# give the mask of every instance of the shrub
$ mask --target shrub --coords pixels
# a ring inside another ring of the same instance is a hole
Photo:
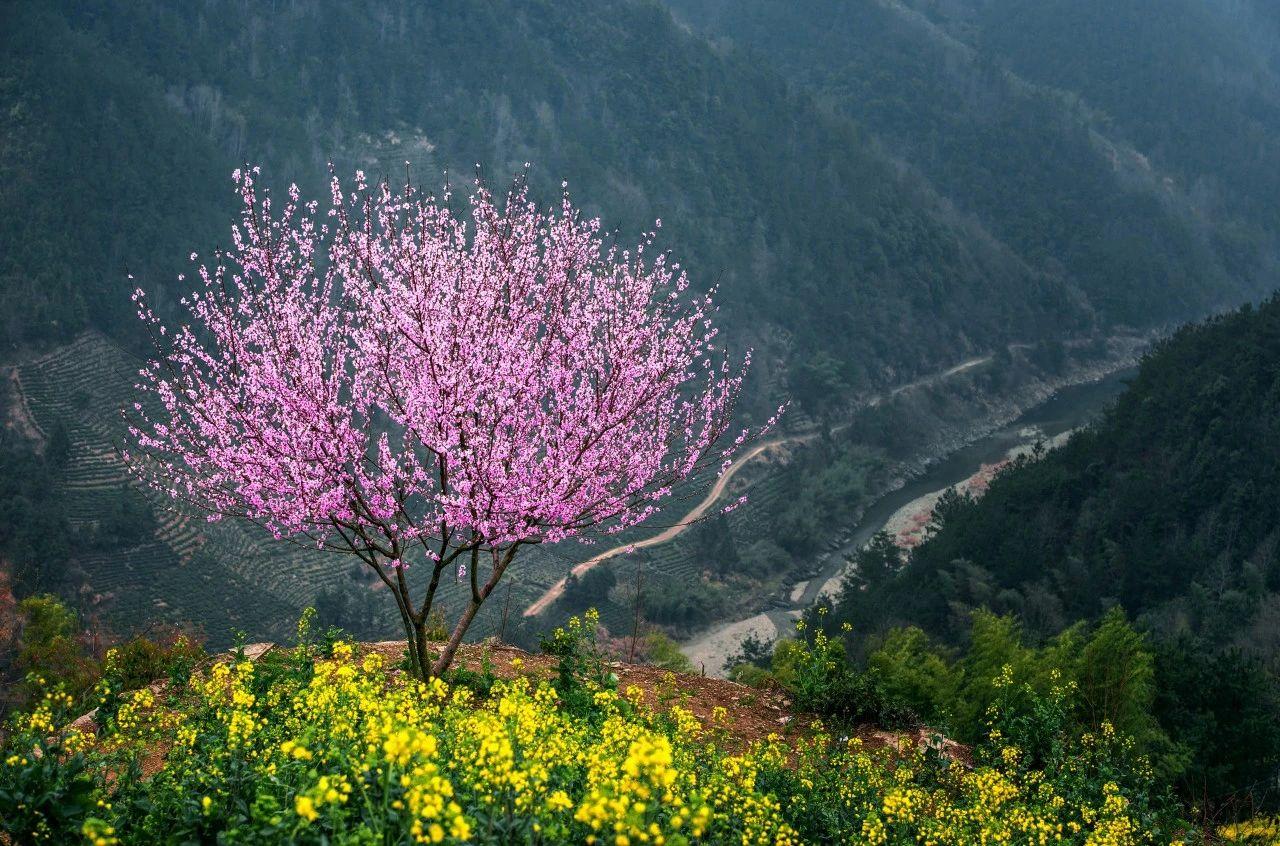
[[[887,728],[913,728],[919,725],[919,718],[905,702],[888,694],[874,671],[857,671],[846,658],[843,641],[830,638],[821,629],[811,628],[801,621],[796,624],[798,638],[780,642],[774,649],[772,677],[793,695],[797,707],[845,726],[851,726],[864,722],[874,722]],[[820,607],[819,616],[825,609]]]
[[[748,672],[747,665],[753,668],[767,670],[771,663],[774,644],[773,640],[764,641],[753,633],[749,633],[740,643],[738,651],[727,658],[723,665],[723,669],[736,679],[737,674]]]
[[[549,652],[560,656],[560,672],[550,684],[522,677],[494,682],[487,698],[436,677],[427,682],[387,670],[379,654],[359,656],[351,643],[334,642],[331,659],[308,647],[270,652],[255,664],[234,655],[194,674],[177,701],[161,702],[146,688],[124,695],[118,718],[93,747],[77,732],[54,732],[65,698],[54,695],[14,727],[0,770],[0,817],[14,842],[28,842],[36,831],[50,843],[145,844],[160,842],[343,844],[421,843],[780,844],[847,842],[874,844],[1036,842],[1062,835],[1061,843],[1130,846],[1167,842],[1176,829],[1153,800],[1150,782],[1131,746],[1114,733],[1072,738],[1064,734],[1039,765],[996,728],[972,770],[926,749],[905,754],[818,731],[785,740],[777,736],[728,752],[721,729],[709,730],[679,704],[657,710],[644,706],[640,691],[608,689],[590,615],[572,622],[549,640]],[[796,678],[809,687],[835,649],[815,636],[789,649]],[[594,690],[585,714],[563,697],[565,690]],[[138,762],[166,751],[153,776],[138,778]],[[20,753],[51,734],[57,738],[41,758]],[[1015,726],[995,704],[992,726]]]
[[[596,695],[617,689],[618,677],[606,669],[604,653],[598,642],[599,615],[595,609],[588,609],[582,617],[572,616],[564,627],[560,627],[542,639],[541,648],[544,653],[557,659],[553,686],[565,710],[572,714],[585,715],[595,713]]]
[[[569,609],[582,610],[595,604],[607,601],[609,593],[617,585],[617,575],[611,564],[602,562],[588,570],[580,577],[571,573],[566,579],[563,597],[563,601]]]
[[[30,677],[33,672],[39,679],[33,687],[28,680],[23,682],[20,701],[37,702],[45,689],[57,689],[78,701],[91,689],[99,676],[100,668],[96,659],[89,654],[79,639],[79,621],[76,614],[52,594],[27,597],[18,603],[18,613],[22,622],[15,665],[17,671]]]
[[[644,637],[645,655],[645,662],[653,666],[675,672],[689,673],[694,670],[689,658],[684,654],[673,640],[661,631],[652,631]]]
[[[49,690],[29,713],[13,716],[10,727],[11,734],[5,747],[3,764],[0,768],[0,830],[15,843],[65,843],[69,837],[79,837],[86,820],[97,810],[95,793],[100,789],[89,769],[84,750],[90,738],[75,730],[55,736],[54,727],[68,716],[74,698],[60,690]]]
[[[113,719],[123,694],[157,681],[167,681],[172,688],[181,690],[186,685],[197,662],[205,656],[203,648],[184,634],[175,630],[145,637],[136,637],[108,650],[101,669],[101,676],[95,688],[100,722]]]

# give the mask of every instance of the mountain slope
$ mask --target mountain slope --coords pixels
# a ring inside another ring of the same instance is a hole
[[[911,622],[953,638],[967,608],[981,606],[1020,613],[1035,633],[1049,636],[1076,619],[1095,619],[1116,602],[1166,637],[1189,632],[1217,646],[1238,645],[1274,660],[1280,610],[1280,532],[1280,369],[1280,300],[1274,300],[1182,330],[1151,352],[1125,393],[1102,421],[1037,461],[1023,461],[998,476],[982,499],[948,498],[934,515],[940,529],[913,553],[909,565],[894,578],[848,600],[867,617]]]
[[[445,167],[468,174],[476,161],[497,182],[530,160],[544,196],[564,179],[626,236],[661,216],[672,245],[704,286],[720,282],[735,340],[763,346],[772,365],[825,350],[838,360],[851,387],[877,384],[954,362],[998,337],[1091,326],[1091,309],[1075,293],[1029,268],[952,217],[919,181],[899,173],[847,120],[828,114],[779,76],[739,55],[721,55],[677,27],[662,7],[642,2],[406,6],[394,3],[299,3],[270,14],[237,4],[99,3],[16,5],[4,52],[15,82],[4,105],[30,115],[6,169],[67,174],[68,192],[102,188],[88,203],[103,214],[74,236],[98,254],[69,253],[62,274],[81,279],[80,309],[64,317],[130,335],[117,307],[102,312],[93,305],[120,295],[126,265],[151,288],[166,288],[185,254],[226,239],[214,213],[226,208],[229,191],[217,174],[244,159],[262,162],[272,178],[319,186],[326,160],[399,178],[408,159],[417,179],[436,183]],[[149,136],[153,125],[170,126],[151,143],[115,131],[77,132],[77,108],[52,96],[70,85],[110,109],[124,102]],[[71,238],[47,222],[73,199],[43,194],[38,183],[16,185],[5,209],[40,208],[39,224],[6,233],[6,244]],[[141,232],[159,221],[170,228],[106,252],[95,246],[112,231]],[[84,62],[101,67],[92,79],[74,72]],[[19,259],[9,272],[17,279],[35,259]],[[29,69],[55,67],[47,81]]]
[[[770,60],[836,111],[856,119],[891,155],[922,175],[938,192],[1033,267],[1086,295],[1104,321],[1141,325],[1197,317],[1217,304],[1241,299],[1274,284],[1275,235],[1262,224],[1280,208],[1274,196],[1251,189],[1267,209],[1226,202],[1207,203],[1202,182],[1176,165],[1201,153],[1206,141],[1251,118],[1246,105],[1231,96],[1229,80],[1208,81],[1197,70],[1205,48],[1182,37],[1204,15],[1185,3],[1140,17],[1131,2],[1112,24],[1111,4],[964,3],[911,5],[877,0],[827,0],[799,5],[768,0],[671,0],[672,7],[695,28]],[[1142,69],[1145,84],[1193,88],[1198,98],[1160,115],[1149,101],[1142,119],[1165,134],[1132,132],[1120,119],[1132,104],[1123,98],[1102,96],[1109,67],[1098,63],[1110,54],[1127,70]],[[1218,149],[1203,165],[1233,169],[1265,184],[1275,172],[1262,154],[1237,158]],[[1280,122],[1268,112],[1252,122],[1252,140],[1275,135]],[[1223,33],[1215,47],[1226,50],[1244,39],[1240,32]],[[1125,42],[1137,30],[1146,51],[1136,57]],[[1097,46],[1084,31],[1105,33],[1114,41]],[[1223,185],[1224,200],[1245,199],[1234,185]],[[1054,72],[1055,66],[1074,62],[1075,76]],[[1209,104],[1215,93],[1227,94],[1221,103]]]
[[[828,624],[852,623],[863,650],[931,635],[938,645],[925,652],[942,655],[977,638],[971,622],[979,608],[1018,618],[1001,623],[1012,632],[1021,628],[1035,644],[1078,635],[1080,626],[1120,609],[1132,616],[1156,652],[1154,717],[1179,747],[1174,753],[1185,794],[1212,805],[1237,800],[1275,804],[1274,784],[1280,765],[1280,733],[1273,730],[1280,685],[1280,377],[1280,297],[1252,307],[1181,330],[1150,353],[1128,388],[1102,420],[1037,460],[1023,458],[997,475],[981,499],[945,494],[933,514],[932,533],[900,569],[867,570],[840,595]],[[887,634],[891,627],[916,626],[912,633]]]

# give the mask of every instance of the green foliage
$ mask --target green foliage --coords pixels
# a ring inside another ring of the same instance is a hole
[[[544,636],[541,643],[541,652],[557,658],[553,685],[566,712],[580,716],[598,714],[596,694],[605,691],[616,691],[618,683],[617,675],[607,669],[604,652],[597,642],[598,614],[594,609],[589,609],[584,615],[571,617],[565,626],[556,628],[549,636]]]
[[[1037,676],[1043,692],[1043,662],[1018,645],[1024,638],[1074,657],[1055,666],[1078,685],[1080,719],[1089,725],[1107,719],[1134,737],[1166,774],[1181,773],[1183,795],[1210,805],[1276,801],[1260,789],[1280,768],[1274,732],[1258,715],[1276,701],[1275,651],[1280,572],[1276,526],[1280,524],[1280,381],[1280,300],[1274,299],[1181,330],[1150,352],[1130,386],[1101,421],[1040,458],[1023,458],[997,476],[983,498],[947,497],[934,514],[935,531],[896,575],[862,591],[847,591],[833,614],[877,634],[901,624],[912,624],[949,645],[972,642],[964,664],[986,675],[1007,662]],[[947,714],[970,737],[989,693],[966,671],[960,710]],[[993,621],[973,608],[1016,617],[1019,623]],[[1072,620],[1099,624],[1088,639]],[[926,718],[940,714],[935,703],[922,702]],[[1117,605],[1134,615],[1136,626],[1122,621]],[[1174,647],[1182,660],[1155,659]],[[1193,679],[1218,679],[1207,688]],[[1239,678],[1220,680],[1233,667]]]
[[[579,611],[606,601],[609,593],[617,584],[617,575],[612,565],[603,561],[593,567],[581,576],[572,573],[566,578],[563,600],[568,608]]]
[[[478,670],[473,670],[459,665],[451,667],[444,675],[444,679],[451,687],[465,687],[482,698],[490,696],[498,679],[493,670],[491,657],[487,648],[483,648],[480,657],[480,665]]]
[[[860,507],[866,504],[872,491],[878,489],[886,480],[887,463],[879,452],[852,441],[816,444],[811,455],[782,471],[783,499],[773,520],[776,527],[773,538],[789,555],[804,558],[818,553],[823,543],[830,538],[830,525],[849,525]]]
[[[1163,636],[1185,625],[1211,643],[1224,644],[1238,638],[1266,641],[1267,633],[1249,627],[1267,597],[1280,588],[1280,557],[1275,556],[1275,526],[1280,524],[1280,451],[1280,378],[1270,363],[1280,352],[1280,301],[1273,300],[1183,330],[1154,349],[1106,419],[1040,460],[1022,460],[998,476],[981,500],[958,500],[934,518],[943,528],[917,549],[901,577],[860,599],[865,620],[884,616],[876,608],[890,608],[951,639],[961,619],[951,609],[986,605],[997,612],[1018,612],[1038,636],[1052,635],[1072,619],[1096,619],[1117,601]]]
[[[1243,23],[1269,4],[1127,3],[1121,11],[1104,0],[1025,3],[1015,0],[889,3],[818,0],[799,7],[784,0],[668,0],[694,27],[775,65],[894,152],[929,186],[1039,274],[1034,290],[1066,315],[1072,312],[1056,283],[1067,282],[1089,298],[1100,322],[1145,322],[1160,314],[1184,319],[1218,303],[1210,289],[1241,293],[1267,291],[1265,256],[1275,238],[1262,222],[1280,214],[1277,155],[1253,142],[1280,133],[1280,83],[1250,70],[1271,63],[1270,41]],[[1028,354],[1045,372],[1057,372],[1065,360],[1059,337],[1037,342]],[[1194,207],[1195,224],[1181,213]]]
[[[948,653],[930,641],[923,631],[913,626],[889,631],[867,659],[868,668],[876,674],[888,694],[910,704],[928,722],[941,728],[953,725],[956,721],[955,710],[964,673]]]
[[[853,572],[858,583],[867,585],[879,583],[895,573],[902,566],[903,552],[889,533],[882,530],[874,534],[868,544],[855,554]]]
[[[1236,794],[1242,809],[1249,812],[1253,791],[1265,798],[1259,805],[1266,806],[1267,785],[1280,769],[1280,727],[1275,716],[1280,713],[1280,688],[1260,660],[1235,649],[1217,653],[1193,637],[1184,636],[1162,645],[1157,655],[1157,688],[1153,714],[1176,743],[1169,756],[1177,761],[1176,778],[1180,793],[1201,801],[1203,797],[1221,800]]]
[[[726,574],[739,572],[741,568],[741,559],[725,515],[717,514],[710,518],[702,521],[690,528],[693,551],[702,566],[721,576]]]
[[[906,703],[889,694],[875,671],[856,671],[846,659],[843,640],[830,638],[820,629],[798,621],[796,638],[782,640],[775,645],[768,678],[792,693],[797,709],[815,714],[845,729],[869,722],[890,728],[912,728],[919,724],[919,717]]]
[[[62,733],[55,731],[73,716],[77,700],[57,684],[41,683],[39,697],[33,701],[30,710],[10,716],[0,755],[0,830],[18,844],[69,842],[66,837],[79,835],[84,824],[97,809],[96,793],[101,787],[102,773],[91,772],[85,754],[86,736],[74,731]],[[45,619],[57,628],[61,626],[61,621]],[[31,672],[33,677],[46,668],[38,667]]]
[[[920,372],[1016,325],[1031,333],[1086,325],[1089,316],[1058,284],[1026,269],[955,221],[945,204],[919,190],[849,120],[821,107],[768,64],[692,37],[657,3],[614,0],[602,5],[544,4],[534,16],[509,3],[476,8],[454,2],[380,14],[367,5],[334,3],[262,17],[225,2],[198,9],[169,0],[143,3],[18,3],[4,34],[3,130],[13,140],[0,164],[13,186],[5,198],[0,271],[33,327],[0,326],[0,337],[67,335],[88,324],[136,337],[129,330],[126,267],[142,285],[166,289],[191,249],[205,250],[223,237],[229,169],[246,159],[261,162],[275,179],[324,188],[324,160],[398,176],[410,159],[414,178],[431,181],[479,162],[497,180],[531,160],[537,190],[553,197],[562,179],[601,207],[609,226],[634,231],[660,215],[684,264],[700,270],[700,284],[722,283],[733,336],[760,337],[755,325],[762,314],[800,343],[796,384],[805,404],[840,405],[828,392],[847,392],[896,372]],[[925,354],[908,315],[934,320]],[[149,203],[138,202],[136,185],[152,185]],[[60,214],[78,221],[74,229],[54,224]],[[328,44],[324,62],[316,59],[315,44]],[[419,50],[423,32],[438,48]]]
[[[80,538],[67,519],[64,498],[57,485],[54,471],[46,457],[41,456],[8,428],[0,433],[0,551],[13,573],[13,590],[19,597],[58,589],[64,586],[73,546]]]
[[[32,745],[21,752],[11,752],[18,757],[0,768],[0,831],[9,836],[14,843],[67,843],[64,837],[79,835],[87,820],[97,811],[95,794],[97,787],[89,771],[85,756],[81,752],[68,753],[58,741],[32,739]]]
[[[1151,710],[1156,692],[1154,667],[1155,657],[1148,638],[1134,629],[1119,608],[1113,608],[1106,615],[1080,651],[1075,679],[1077,685],[1082,722],[1090,727],[1109,723],[1142,743],[1160,733],[1154,722]]]
[[[645,662],[653,666],[679,673],[690,673],[695,670],[689,659],[680,649],[677,643],[662,632],[654,630],[644,637]]]
[[[27,676],[24,686],[27,701],[36,701],[44,689],[57,689],[65,692],[76,701],[81,701],[97,680],[100,670],[98,661],[88,653],[79,638],[79,621],[77,615],[53,595],[46,594],[26,598],[17,604],[21,624],[15,667],[18,672]]]
[[[910,627],[889,631],[867,658],[868,666],[875,670],[885,690],[909,703],[929,723],[966,742],[973,742],[989,731],[988,713],[998,702],[1006,713],[1033,711],[1033,702],[1053,699],[1075,731],[1097,731],[1105,722],[1134,741],[1145,754],[1164,750],[1168,742],[1151,716],[1155,694],[1153,649],[1117,608],[1090,632],[1079,626],[1066,630],[1039,648],[1026,645],[1023,631],[1014,618],[975,611],[966,649],[960,652],[934,644],[920,628]],[[1014,696],[1026,695],[1021,707],[1011,707]]]
[[[840,398],[848,392],[848,385],[842,373],[842,363],[825,350],[820,350],[803,362],[793,373],[790,385],[793,394],[807,413],[825,423],[830,415],[838,409]]]
[[[150,633],[145,637],[135,637],[107,651],[94,692],[98,709],[97,722],[104,723],[114,719],[124,694],[156,682],[167,682],[171,689],[181,689],[186,686],[197,663],[206,656],[203,648],[183,633],[171,630]]]
[[[719,588],[701,579],[664,578],[646,583],[643,588],[643,609],[646,619],[658,624],[682,627],[695,627],[715,618],[725,610],[725,597]]]
[[[750,544],[740,555],[737,573],[754,578],[763,578],[786,568],[792,557],[770,538],[762,538]]]
[[[18,610],[23,616],[23,651],[43,648],[59,640],[73,638],[76,633],[78,621],[74,612],[68,608],[55,596],[48,594],[23,599],[18,605]]]
[[[200,644],[178,630],[160,625],[108,648],[101,661],[81,634],[79,617],[60,600],[50,594],[23,599],[18,605],[20,627],[15,669],[25,675],[14,705],[17,713],[29,717],[56,704],[60,709],[86,711],[96,707],[98,723],[113,721],[124,694],[156,682],[166,682],[173,688],[184,687],[197,663],[206,656]]]
[[[733,673],[748,668],[766,669],[771,665],[774,641],[764,641],[753,632],[747,635],[740,643],[738,651],[730,655],[724,662],[723,669],[730,673],[730,679],[739,680]]]
[[[1001,765],[1026,773],[1040,773],[1069,804],[1105,803],[1107,795],[1126,795],[1130,814],[1146,824],[1140,831],[1170,830],[1172,805],[1166,791],[1151,787],[1155,781],[1150,762],[1130,736],[1118,731],[1110,722],[1104,721],[1095,729],[1083,729],[1072,714],[1072,684],[1055,684],[1045,693],[1031,685],[1015,681],[1013,673],[1006,666],[997,677],[987,680],[997,693],[985,716],[985,729],[973,752],[976,764]]]
[[[1086,109],[1069,105],[1072,95],[1009,83],[996,65],[952,50],[882,5],[751,3],[722,21],[745,50],[696,36],[653,2],[545,3],[533,15],[510,1],[475,9],[456,2],[392,10],[331,0],[270,15],[222,0],[198,7],[172,1],[12,3],[0,41],[1,174],[0,283],[6,304],[0,337],[6,344],[62,341],[88,325],[103,329],[132,350],[141,346],[126,294],[135,283],[151,291],[162,313],[188,289],[174,280],[190,253],[224,242],[233,197],[225,175],[246,159],[263,163],[270,179],[324,189],[324,161],[398,178],[407,160],[414,180],[432,183],[477,163],[495,185],[528,159],[538,197],[555,197],[562,177],[623,233],[662,217],[672,246],[699,286],[721,283],[729,342],[758,347],[771,372],[749,387],[745,411],[756,420],[786,385],[803,415],[833,424],[853,398],[987,351],[1008,358],[1007,342],[1046,338],[1029,355],[1055,366],[1060,340],[1122,325],[1146,326],[1202,310],[1253,289],[1256,225],[1237,238],[1219,224],[1217,181],[1185,171],[1172,194],[1121,178]],[[786,559],[716,538],[708,563],[763,579],[813,555],[832,525],[849,519],[883,479],[883,458],[823,448],[823,455],[789,473],[774,522]],[[69,537],[65,511],[36,501],[4,503],[18,538],[12,546],[42,579],[82,576],[62,563],[92,546],[117,554],[152,535],[144,503],[123,498],[103,509],[96,537]],[[248,620],[234,607],[184,606],[166,596],[171,620],[187,616],[219,635],[234,624],[274,638],[279,605],[315,601],[327,623],[372,639],[380,629],[361,592],[338,587],[323,597],[266,592]],[[86,443],[74,427],[49,430],[51,466],[83,461]],[[881,434],[916,444],[919,421],[888,419]],[[1204,189],[1193,214],[1180,214],[1176,196],[1190,184]],[[107,608],[156,588],[140,577]],[[221,567],[235,556],[208,544],[197,554]],[[718,609],[671,608],[676,625]],[[1255,137],[1265,122],[1242,124],[1238,98],[1226,110]],[[98,593],[105,568],[85,566],[88,582]],[[59,588],[37,578],[22,593]],[[1180,130],[1169,143],[1199,145]],[[30,477],[16,464],[2,479]],[[1043,38],[1043,19],[1024,21]],[[57,478],[41,496],[59,496]],[[232,566],[216,577],[238,582]],[[1179,38],[1189,56],[1202,48]]]

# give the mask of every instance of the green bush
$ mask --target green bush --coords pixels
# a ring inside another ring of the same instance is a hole
[[[755,686],[778,684],[792,695],[795,707],[845,727],[870,722],[889,728],[914,728],[920,724],[919,717],[905,700],[893,694],[883,683],[876,671],[858,671],[848,661],[842,640],[831,638],[819,628],[810,626],[803,620],[796,623],[797,638],[781,640],[775,644],[768,670],[748,661],[735,664],[730,671],[732,679]],[[763,647],[758,641],[744,646],[751,652],[760,651]],[[826,608],[819,606],[817,617],[821,619]]]
[[[689,659],[672,639],[660,631],[652,631],[644,637],[645,657],[645,662],[650,665],[675,672],[686,673],[693,672],[694,668]]]
[[[60,689],[48,689],[28,713],[13,715],[5,745],[3,765],[0,769],[0,830],[16,844],[39,843],[62,844],[69,835],[79,836],[84,824],[97,809],[95,792],[100,788],[83,753],[88,739],[78,732],[60,736],[56,731],[71,715],[75,698]]]
[[[553,685],[565,710],[574,715],[591,715],[597,713],[595,695],[602,691],[617,691],[618,677],[606,668],[605,655],[597,640],[599,616],[595,609],[588,609],[582,617],[571,617],[564,627],[559,627],[541,641],[541,652],[557,658]]]

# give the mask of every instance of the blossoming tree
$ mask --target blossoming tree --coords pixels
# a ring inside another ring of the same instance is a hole
[[[332,176],[330,204],[301,201],[295,185],[281,204],[257,185],[257,169],[235,172],[243,207],[231,248],[200,268],[197,290],[181,302],[190,319],[172,331],[157,318],[140,289],[134,299],[157,344],[157,355],[142,369],[130,422],[129,465],[153,487],[206,512],[211,521],[231,516],[259,523],[274,533],[354,555],[377,574],[396,602],[416,671],[424,677],[446,670],[476,614],[524,547],[623,530],[652,516],[680,481],[718,464],[722,471],[749,433],[729,426],[750,355],[735,367],[717,342],[711,295],[694,295],[680,266],[653,248],[653,231],[632,251],[604,245],[598,220],[585,220],[565,196],[557,208],[539,209],[520,178],[500,203],[478,181],[465,215],[413,186],[367,185],[361,172],[349,192]],[[444,574],[464,568],[470,591],[446,642],[433,662],[425,631]],[[414,590],[405,570],[416,562],[429,570]]]

